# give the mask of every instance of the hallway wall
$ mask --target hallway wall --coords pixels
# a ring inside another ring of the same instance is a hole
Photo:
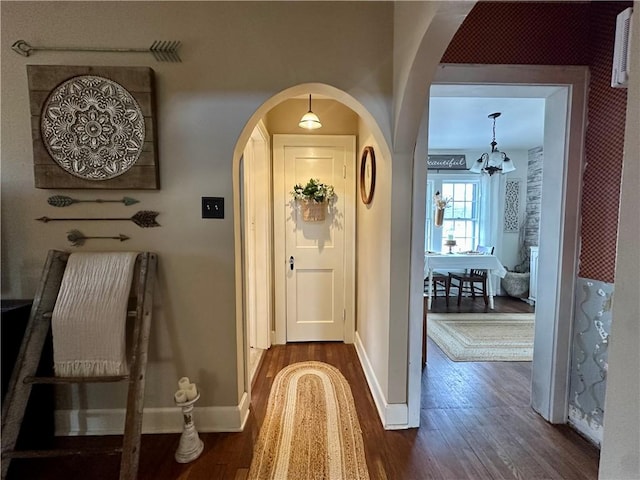
[[[359,179],[361,157],[364,146],[373,146],[376,162],[376,183],[372,202],[368,205],[364,205],[361,199],[358,185],[356,205],[357,232],[356,233],[357,268],[356,284],[357,294],[356,317],[356,345],[367,374],[367,362],[370,366],[369,376],[376,378],[379,383],[379,392],[373,384],[372,391],[376,399],[376,393],[384,398],[389,388],[389,347],[388,342],[390,325],[387,314],[390,308],[388,296],[384,293],[390,291],[390,259],[387,253],[381,255],[380,252],[388,252],[391,244],[390,231],[390,211],[386,206],[390,200],[390,183],[381,179],[390,177],[391,171],[390,163],[364,123],[360,120],[356,161],[357,168],[355,177]],[[398,401],[406,401],[406,392],[393,392]]]
[[[26,64],[149,66],[155,71],[157,97],[158,143],[161,190],[102,192],[108,199],[128,195],[140,200],[139,207],[159,211],[160,229],[140,229],[134,225],[96,222],[82,224],[87,234],[128,234],[132,239],[122,245],[99,240],[87,244],[82,251],[108,249],[153,250],[159,255],[159,268],[147,380],[145,431],[180,429],[180,420],[172,411],[177,379],[185,375],[197,383],[201,391],[199,428],[206,430],[239,428],[248,405],[243,397],[243,367],[236,362],[243,343],[237,332],[236,277],[233,196],[233,154],[240,133],[256,110],[278,92],[297,84],[321,81],[349,93],[370,111],[389,139],[390,119],[378,114],[388,112],[392,93],[392,7],[389,3],[257,2],[1,2],[1,44],[7,46],[19,39],[42,45],[145,47],[155,39],[180,39],[182,63],[156,62],[151,55],[121,53],[37,52],[26,58],[9,51],[2,55],[2,298],[32,298],[48,248],[70,250],[65,233],[76,224],[63,222],[44,224],[32,220],[43,215],[60,216],[45,200],[54,193],[83,198],[97,197],[93,191],[38,190],[34,188]],[[98,386],[81,394],[70,388],[61,395],[59,407],[72,411],[79,408],[112,409],[120,405],[117,396]],[[92,217],[131,214],[127,207],[75,204],[69,216]],[[225,219],[201,219],[201,196],[225,197]],[[300,42],[310,25],[323,27],[323,42]],[[102,427],[89,418],[89,429]]]

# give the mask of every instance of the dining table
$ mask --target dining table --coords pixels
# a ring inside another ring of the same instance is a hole
[[[425,252],[424,259],[424,276],[428,281],[428,288],[427,293],[428,297],[427,308],[431,309],[433,290],[433,273],[434,269],[450,271],[455,271],[473,269],[485,270],[487,273],[487,286],[489,301],[489,307],[494,310],[494,290],[490,275],[494,275],[501,278],[505,276],[507,271],[498,258],[494,255],[476,252],[456,253],[445,253]]]

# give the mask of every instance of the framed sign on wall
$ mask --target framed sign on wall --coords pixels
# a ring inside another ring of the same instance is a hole
[[[156,136],[155,95],[152,69],[144,67],[61,66],[27,65],[30,98],[35,188],[121,189],[159,189],[159,179]]]
[[[427,168],[430,170],[467,170],[466,160],[466,156],[462,154],[430,154],[427,158]]]

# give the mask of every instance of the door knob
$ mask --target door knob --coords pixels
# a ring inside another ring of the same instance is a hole
[[[290,270],[294,270],[294,265],[295,261],[293,256],[290,256],[289,261],[290,266]]]

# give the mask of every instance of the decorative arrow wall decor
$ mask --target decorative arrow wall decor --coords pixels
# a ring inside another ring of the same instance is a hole
[[[75,203],[123,203],[126,207],[140,202],[135,199],[128,197],[124,197],[119,200],[105,200],[101,199],[83,200],[76,199],[66,196],[60,195],[56,195],[48,198],[49,205],[57,207],[65,207],[71,205]]]
[[[117,236],[85,236],[81,231],[77,230],[73,230],[68,233],[67,238],[72,246],[80,246],[84,245],[85,241],[89,239],[114,239],[119,240],[122,242],[127,240],[131,237],[121,234]]]
[[[140,211],[129,218],[52,218],[44,216],[36,219],[37,220],[46,223],[53,221],[132,221],[137,225],[143,228],[157,227],[162,226],[157,223],[155,219],[159,213],[154,211]]]
[[[181,41],[154,41],[149,48],[121,48],[99,47],[61,47],[39,46],[32,46],[23,40],[18,40],[10,47],[17,53],[26,57],[30,56],[32,52],[39,51],[54,51],[77,52],[100,52],[123,53],[151,53],[157,61],[164,62],[182,62],[177,52],[181,45]]]

